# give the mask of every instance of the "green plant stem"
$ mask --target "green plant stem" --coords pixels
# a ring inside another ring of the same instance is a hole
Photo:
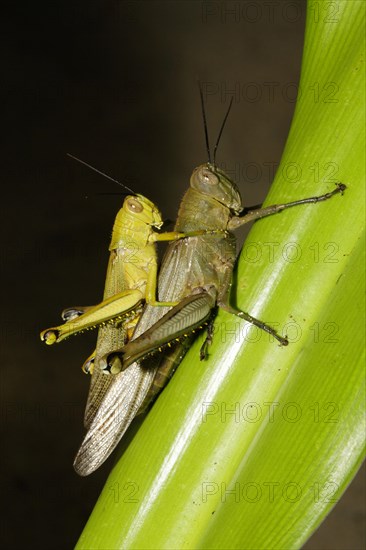
[[[140,428],[133,441],[113,469],[76,548],[249,548],[299,548],[333,507],[359,467],[364,452],[363,289],[364,220],[363,199],[365,157],[364,122],[364,2],[351,1],[309,2],[299,99],[285,151],[266,204],[289,201],[333,190],[335,180],[347,184],[346,193],[322,204],[301,206],[255,223],[242,252],[237,277],[237,305],[288,334],[290,345],[284,348],[245,323],[220,311],[209,360],[203,363],[198,360],[202,338],[195,343]]]

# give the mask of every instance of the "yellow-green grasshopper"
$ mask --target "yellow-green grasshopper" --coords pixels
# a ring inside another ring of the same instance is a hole
[[[194,170],[190,182],[190,187],[182,199],[175,228],[179,232],[188,232],[200,230],[212,231],[213,229],[221,231],[221,237],[213,239],[209,233],[190,239],[188,244],[181,240],[169,245],[160,270],[158,288],[160,297],[165,300],[179,300],[179,304],[171,308],[156,308],[146,305],[133,336],[127,345],[119,351],[108,354],[106,360],[121,370],[113,379],[88,430],[74,461],[74,469],[81,475],[88,475],[100,466],[114,449],[136,415],[144,411],[147,405],[166,383],[170,375],[183,356],[190,341],[189,335],[200,320],[207,319],[207,312],[218,306],[256,325],[270,333],[284,345],[288,342],[264,323],[243,312],[235,309],[228,304],[233,266],[236,259],[235,238],[231,231],[249,222],[280,212],[284,209],[302,204],[324,201],[345,190],[345,185],[340,184],[332,191],[323,195],[271,206],[244,210],[238,188],[230,178],[215,165],[215,155],[222,129],[216,144],[212,163],[205,124],[207,146],[209,161]],[[148,356],[167,345],[164,354]],[[187,340],[180,341],[188,335]]]
[[[92,374],[91,383],[85,414],[85,426],[89,426],[110,383],[110,377],[104,375],[99,361],[104,355],[121,348],[126,342],[132,333],[145,302],[154,306],[174,306],[176,301],[161,302],[156,300],[157,259],[155,243],[159,241],[170,241],[204,233],[202,231],[187,233],[170,232],[158,233],[163,223],[161,213],[151,201],[142,195],[134,194],[126,197],[116,217],[109,248],[110,252],[103,301],[95,306],[73,307],[63,310],[62,317],[66,322],[61,325],[49,328],[41,332],[41,340],[50,345],[59,342],[72,335],[94,328],[99,327],[96,350],[83,365],[83,370]],[[88,164],[88,167],[100,172]]]

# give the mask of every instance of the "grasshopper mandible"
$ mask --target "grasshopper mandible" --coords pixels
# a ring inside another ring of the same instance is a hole
[[[95,306],[82,306],[68,308],[62,312],[64,324],[41,331],[41,340],[50,345],[60,342],[68,337],[99,326],[96,349],[84,363],[83,371],[92,374],[84,421],[86,428],[90,424],[110,383],[110,377],[105,376],[99,360],[107,353],[121,348],[132,334],[145,302],[157,307],[176,305],[176,301],[160,302],[156,300],[157,259],[155,243],[159,241],[170,241],[196,235],[201,235],[205,231],[194,231],[190,233],[167,232],[157,233],[163,224],[161,212],[150,200],[139,194],[126,196],[122,207],[117,214],[112,233],[112,238],[109,248],[110,252],[103,301]],[[100,171],[73,156],[68,155],[100,173]]]
[[[201,93],[208,157],[209,161],[194,170],[190,182],[190,187],[182,199],[174,231],[185,233],[200,230],[209,231],[203,235],[171,243],[164,257],[159,275],[158,286],[159,299],[180,301],[174,308],[158,308],[146,305],[131,339],[123,349],[106,355],[107,362],[123,372],[114,376],[76,456],[74,466],[77,473],[84,476],[90,474],[102,464],[114,449],[136,415],[144,411],[151,401],[167,382],[170,376],[184,355],[191,341],[190,335],[199,322],[207,318],[207,312],[218,306],[258,326],[271,334],[285,346],[288,342],[267,325],[247,314],[228,305],[232,273],[236,256],[236,241],[232,231],[249,222],[280,212],[289,207],[326,200],[339,193],[343,193],[346,186],[340,183],[331,193],[262,208],[244,209],[237,186],[215,163],[215,155],[227,114],[215,145],[213,163],[211,159],[202,93]],[[164,346],[170,346],[163,354],[145,358]],[[215,239],[208,233],[216,229],[222,233]]]

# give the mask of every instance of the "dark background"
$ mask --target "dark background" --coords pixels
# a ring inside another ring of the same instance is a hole
[[[273,178],[272,166],[280,160],[294,110],[295,86],[299,80],[305,20],[305,3],[300,0],[229,2],[79,1],[74,2],[13,4],[2,15],[2,88],[3,96],[2,197],[3,244],[1,250],[2,286],[5,296],[1,328],[1,377],[2,491],[4,506],[1,516],[3,548],[69,548],[74,545],[107,477],[111,461],[90,477],[82,480],[72,470],[72,460],[83,435],[82,418],[89,382],[79,367],[92,350],[96,336],[90,333],[49,348],[39,342],[38,331],[59,322],[59,313],[65,306],[96,303],[102,296],[111,227],[123,197],[97,194],[119,192],[118,186],[65,157],[69,151],[156,201],[165,217],[173,220],[193,167],[207,160],[196,80],[201,79],[206,98],[209,129],[214,140],[234,90],[234,105],[218,151],[218,162],[237,180],[247,205],[262,202]],[[363,488],[360,475],[324,524],[307,545],[306,549],[354,549],[363,547]]]

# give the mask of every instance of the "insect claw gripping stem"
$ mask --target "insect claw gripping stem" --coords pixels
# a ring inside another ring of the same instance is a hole
[[[281,336],[271,327],[262,321],[259,320],[254,317],[246,312],[237,309],[223,302],[219,303],[219,307],[224,310],[231,314],[235,315],[250,323],[271,335],[283,346],[287,346],[289,342],[287,338]]]
[[[214,331],[214,319],[210,319],[212,320],[207,324],[207,334],[205,339],[200,349],[200,360],[202,361],[207,359],[208,353],[208,346],[212,343]]]
[[[343,195],[347,187],[344,183],[336,182],[336,188],[332,191],[319,196],[316,196],[298,200],[282,205],[285,208],[296,206],[302,204],[315,203],[327,200],[334,196],[334,195],[339,194]]]

